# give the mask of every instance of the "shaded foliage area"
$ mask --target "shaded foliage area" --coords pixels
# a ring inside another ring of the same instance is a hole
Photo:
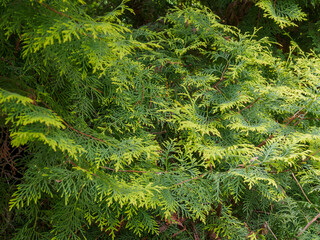
[[[5,239],[277,239],[319,239],[320,226],[318,222],[320,204],[319,137],[319,108],[320,64],[316,39],[311,36],[317,33],[316,1],[195,1],[95,1],[19,1],[1,0],[0,5],[0,105],[0,138],[1,207],[0,234]],[[306,17],[313,17],[309,30],[304,30]],[[303,39],[296,32],[303,31],[308,40]],[[281,48],[275,42],[283,41]]]
[[[305,51],[312,49],[319,51],[319,13],[318,9],[320,5],[319,0],[220,0],[216,1],[200,0],[165,0],[161,1],[155,0],[133,0],[126,3],[132,11],[123,15],[122,20],[136,28],[148,24],[152,24],[160,17],[164,17],[170,8],[187,6],[192,7],[199,7],[204,6],[208,8],[220,18],[225,24],[236,26],[244,32],[253,32],[255,28],[261,28],[257,36],[261,38],[267,36],[270,40],[278,42],[282,50],[288,52],[292,41],[296,42]],[[101,15],[116,8],[121,2],[120,0],[106,1],[99,1],[91,0],[87,6],[88,12],[92,15]]]

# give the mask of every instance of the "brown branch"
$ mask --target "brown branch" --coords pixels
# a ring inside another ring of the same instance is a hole
[[[310,156],[306,159],[305,158],[304,162],[308,161],[311,157],[312,156],[316,155],[319,151],[320,153],[320,149],[319,149],[316,151]]]
[[[276,171],[267,171],[268,173],[279,174],[277,173],[282,173],[287,172],[292,170],[290,169],[286,169],[280,172]]]
[[[300,232],[297,236],[298,237],[300,237],[310,225],[314,222],[320,217],[320,213],[314,217]]]
[[[144,99],[145,89],[143,84],[143,89],[142,98],[140,102],[141,105]]]
[[[154,173],[158,175],[165,173],[168,173],[166,172],[155,172],[147,171],[131,170],[118,170],[104,166],[99,166],[102,168],[113,171],[118,172],[124,172],[139,173]]]
[[[59,15],[66,17],[70,19],[71,19],[73,18],[64,13],[58,11],[48,5],[43,3],[43,2],[38,1],[38,3],[45,7],[51,11],[52,11]]]
[[[302,187],[295,176],[293,172],[291,172],[294,179],[298,185],[306,199],[311,205],[312,203],[307,196]],[[316,208],[315,208],[318,213],[320,213],[320,211]]]
[[[261,99],[261,97],[258,98],[253,102],[241,110],[239,110],[239,114],[240,113],[245,110],[251,108],[255,103]]]
[[[16,58],[17,56],[17,55],[20,49],[21,38],[17,38],[19,39],[16,41],[15,49],[15,53],[14,54]]]
[[[217,87],[215,86],[213,87],[223,95],[222,91]]]
[[[192,228],[193,226],[194,240],[201,240],[195,226],[194,222],[191,222]]]
[[[211,173],[213,171],[213,167],[211,162],[209,165]]]
[[[300,112],[305,108],[303,106],[301,109],[297,111],[294,115],[285,121],[283,122],[287,122],[286,125],[287,126],[294,120],[298,117]],[[272,135],[270,135],[267,139],[260,143],[257,147],[259,148],[265,145],[269,139],[270,140],[274,137],[273,133]]]
[[[145,171],[131,170],[118,170],[114,169],[104,166],[99,166],[102,168],[113,171],[120,172],[126,172],[141,173],[148,173]]]
[[[286,125],[287,126],[294,120],[298,117],[300,113],[304,108],[303,106],[301,109],[296,112],[293,116],[283,122],[287,122]]]
[[[294,125],[295,127],[298,123],[299,125],[300,120],[301,120],[304,120],[305,115],[306,117],[307,111],[301,116],[300,114],[299,118],[300,118]]]
[[[180,185],[190,181],[198,179],[203,177],[206,173],[204,173],[196,177],[189,179],[183,181],[179,183],[174,184],[176,185]]]
[[[60,118],[65,125],[72,130],[80,134],[88,137],[101,142],[108,144],[111,144],[109,143],[108,143],[104,140],[97,138],[89,134],[84,133],[78,130],[71,126],[64,120],[60,117]],[[58,114],[49,107],[51,106],[49,106],[44,102],[41,100],[42,103],[49,109],[58,116]]]
[[[142,97],[140,101],[138,100],[135,104],[134,106],[138,105],[136,104],[141,104],[144,99],[145,89],[143,84],[143,88]]]
[[[186,226],[184,226],[182,230],[179,231],[172,235],[172,238],[174,238],[179,234],[186,230]]]
[[[74,166],[74,167],[79,168],[82,170],[83,170],[93,175],[93,176],[100,177],[96,174],[91,172],[90,171],[79,166],[70,160],[68,160],[66,161]]]
[[[164,62],[164,64],[179,65],[183,65],[181,66],[187,67],[192,66],[192,64],[186,65],[180,62],[175,62],[168,61]]]
[[[229,63],[227,63],[223,71],[219,81],[213,86],[213,87],[223,95],[222,91],[218,88],[218,84],[224,79],[224,75],[227,69]]]
[[[262,214],[270,215],[270,213],[268,212],[256,210],[254,210],[254,212],[259,213],[264,213]]]
[[[271,229],[268,224],[266,220],[265,224],[270,232],[272,233],[273,237],[277,240],[277,237],[276,236]]]
[[[267,139],[260,143],[257,147],[259,148],[263,146],[267,143],[267,141],[272,139],[274,137],[273,133],[272,135],[270,135]]]
[[[214,88],[218,89],[217,88],[218,84],[223,80],[224,76],[225,73],[229,64],[230,63],[227,63],[223,71],[219,81],[214,85]]]
[[[149,102],[149,110],[151,108],[152,102],[152,95]]]
[[[75,22],[79,22],[78,21],[74,19],[70,16],[62,12],[58,11],[50,6],[46,4],[42,3],[44,2],[36,1],[40,4],[49,10],[56,13],[57,14],[68,18],[75,21]],[[90,37],[95,38],[95,37],[101,40],[103,39],[103,38],[95,36],[89,35],[85,33],[81,32],[80,34],[86,36],[86,37]]]
[[[150,134],[162,134],[167,132],[165,129],[164,131],[157,132],[153,132]]]
[[[93,139],[104,143],[108,144],[110,143],[108,143],[104,140],[100,139],[88,134],[82,132],[74,128],[67,123],[61,118],[64,124],[69,128],[74,131],[75,131],[80,134],[88,137]]]

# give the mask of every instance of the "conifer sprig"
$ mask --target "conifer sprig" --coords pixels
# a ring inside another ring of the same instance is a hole
[[[320,189],[319,172],[319,78],[320,60],[318,54],[291,54],[285,59],[278,58],[272,50],[273,43],[266,38],[257,39],[254,34],[242,33],[237,28],[222,24],[218,17],[206,8],[173,9],[155,25],[134,29],[124,23],[120,17],[127,8],[124,4],[105,16],[93,17],[87,14],[82,1],[23,1],[18,7],[15,1],[1,1],[0,41],[12,46],[0,62],[0,68],[4,69],[0,79],[0,122],[10,133],[10,145],[27,148],[26,156],[16,159],[16,163],[25,165],[23,176],[11,196],[10,209],[15,215],[16,232],[13,239],[92,239],[104,237],[119,238],[188,238],[191,231],[195,238],[217,237],[225,239],[291,238],[299,236],[317,237],[318,226],[314,212],[320,205],[317,195]],[[289,8],[281,8],[275,12],[269,1],[255,1],[281,27],[293,26],[293,21],[303,20],[305,16],[299,9],[292,15]],[[10,41],[19,43],[23,48],[17,53]]]

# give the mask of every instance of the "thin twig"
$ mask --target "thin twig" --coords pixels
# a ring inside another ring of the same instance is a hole
[[[203,177],[206,173],[204,173],[196,177],[189,179],[183,181],[179,183],[174,184],[176,185],[180,185],[190,181],[198,179]]]
[[[260,143],[257,147],[259,148],[263,146],[267,143],[267,141],[272,139],[274,137],[273,133],[272,135],[270,135],[267,139]]]
[[[140,101],[139,100],[135,103],[134,107],[135,106],[138,104],[142,104],[142,103],[144,99],[145,89],[143,84],[143,88],[142,97]]]
[[[54,9],[48,5],[43,3],[43,2],[38,1],[38,3],[50,10],[62,16],[66,17],[70,19],[71,19],[73,18],[65,14]]]
[[[214,85],[214,88],[218,89],[217,88],[218,84],[223,80],[224,76],[225,73],[229,64],[229,62],[228,62],[225,67],[223,71],[219,81]]]
[[[104,166],[99,166],[102,168],[113,171],[120,172],[126,172],[141,173],[148,173],[145,171],[131,170],[118,170],[114,169]]]
[[[320,153],[320,149],[319,149],[313,153],[312,154],[312,155],[305,159],[304,162],[308,161],[311,157],[312,156],[316,155],[319,151]]]
[[[300,232],[297,236],[298,237],[300,237],[310,225],[314,222],[320,217],[320,213],[314,217]]]
[[[168,172],[157,172],[147,171],[131,170],[118,170],[104,166],[99,166],[102,168],[113,171],[120,172],[125,172],[140,173],[154,173],[158,175],[163,174]]]
[[[300,112],[305,108],[303,106],[301,109],[297,111],[294,115],[285,121],[283,122],[287,122],[286,125],[287,126],[294,120],[298,117]],[[260,143],[257,147],[259,148],[265,145],[269,139],[270,140],[274,137],[273,133],[272,135],[270,135],[267,139]]]
[[[277,237],[276,236],[271,229],[268,224],[267,221],[265,223],[268,229],[272,234],[275,239],[277,240]]]
[[[110,145],[110,143],[108,143],[104,140],[97,138],[89,134],[84,133],[78,130],[71,126],[64,120],[60,117],[60,118],[65,125],[72,130],[80,134],[88,137],[101,142],[105,143]],[[58,116],[59,116],[51,107],[41,100],[42,103],[49,109]]]
[[[49,10],[56,13],[57,14],[68,18],[76,22],[78,22],[77,20],[70,16],[62,12],[58,11],[50,6],[38,0],[37,2]],[[97,38],[101,40],[103,40],[103,38],[96,36],[88,35],[87,33],[81,32],[80,34],[85,36],[88,37],[95,38],[93,39]]]
[[[312,204],[312,203],[307,196],[302,187],[295,176],[293,172],[291,172],[293,177],[301,190],[303,194],[309,203]],[[316,208],[315,208],[318,213],[320,213],[320,211]]]
[[[254,212],[259,213],[264,213],[262,214],[270,215],[270,213],[268,212],[256,210],[254,210]]]
[[[79,168],[82,170],[83,170],[93,175],[94,176],[99,177],[97,174],[93,173],[86,169],[79,166],[70,160],[67,160],[67,162],[68,162],[74,166],[74,167]]]
[[[258,98],[253,102],[244,108],[240,110],[239,109],[239,113],[240,113],[245,110],[251,108],[255,103],[261,99],[261,97]]]
[[[108,143],[104,140],[100,139],[88,134],[82,132],[74,128],[67,123],[62,119],[63,123],[69,128],[74,131],[75,131],[80,134],[88,137],[93,139],[104,143],[108,144],[110,143]]]
[[[302,115],[299,116],[300,120],[297,121],[294,125],[295,126],[299,124],[301,119],[302,120],[304,120],[304,118],[308,112],[307,111],[301,116]]]
[[[184,226],[182,230],[179,231],[172,235],[172,238],[174,238],[179,234],[186,230],[186,226]]]
[[[209,164],[210,170],[211,172],[213,169],[212,163]]]
[[[143,84],[143,89],[142,98],[140,102],[141,105],[144,99],[145,89],[144,85]]]
[[[298,117],[300,113],[304,108],[303,106],[301,109],[297,111],[294,115],[285,121],[284,122],[288,121],[287,122],[286,125],[288,126],[290,123]]]
[[[167,132],[165,129],[164,131],[157,132],[153,132],[150,134],[162,134]]]
[[[224,75],[226,71],[229,64],[229,63],[228,61],[223,71],[219,81],[213,86],[213,87],[223,95],[222,91],[218,88],[218,84],[224,79]]]
[[[217,87],[215,86],[213,87],[223,95],[222,91]]]
[[[191,222],[193,229],[194,236],[194,240],[201,240],[196,229],[194,222]]]

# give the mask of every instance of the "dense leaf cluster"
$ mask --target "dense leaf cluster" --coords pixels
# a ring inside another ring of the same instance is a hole
[[[320,116],[319,94],[320,78],[320,58],[315,51],[303,52],[296,42],[292,41],[287,54],[280,54],[271,40],[262,37],[256,28],[252,33],[244,33],[236,27],[223,24],[221,19],[205,6],[173,8],[165,16],[150,24],[134,28],[130,26],[130,10],[124,2],[111,11],[109,4],[100,7],[110,10],[99,16],[93,12],[95,2],[86,5],[83,1],[45,0],[18,1],[2,0],[0,4],[0,120],[1,126],[0,153],[1,165],[0,192],[4,197],[0,202],[1,211],[0,232],[4,239],[264,239],[319,239],[320,224],[316,222],[320,206],[319,122]],[[262,1],[253,1],[280,29],[292,26],[306,17],[296,1]],[[167,6],[180,5],[182,1],[166,1]],[[191,1],[188,5],[201,6],[201,1]]]

